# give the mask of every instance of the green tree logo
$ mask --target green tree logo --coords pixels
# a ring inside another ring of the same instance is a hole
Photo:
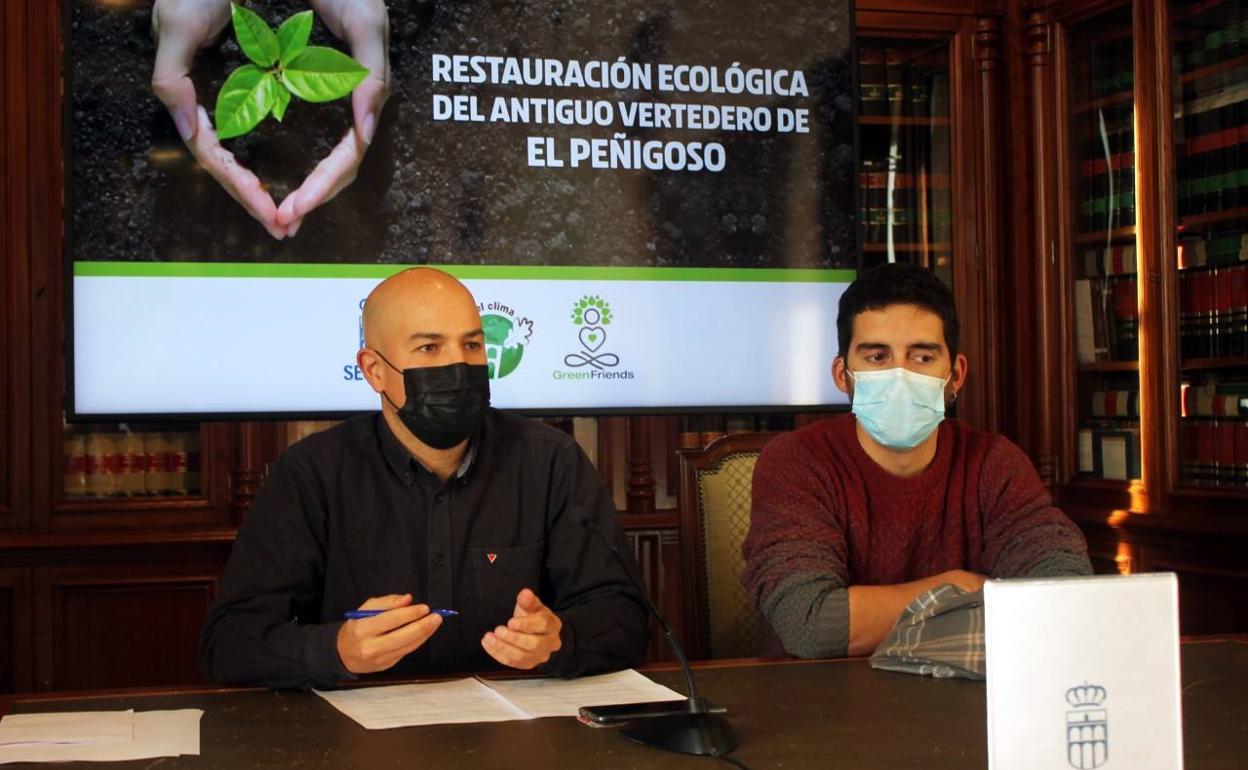
[[[520,364],[526,347],[532,334],[533,322],[524,317],[517,321],[504,315],[494,314],[486,314],[481,316],[487,359],[488,373],[489,379],[500,379],[514,372]]]
[[[572,318],[575,325],[580,326],[604,326],[610,324],[612,319],[610,304],[597,295],[585,295],[574,305]]]

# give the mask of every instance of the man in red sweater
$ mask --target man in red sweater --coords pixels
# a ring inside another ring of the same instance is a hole
[[[838,318],[839,353],[831,369],[837,387],[851,396],[852,412],[776,438],[764,449],[754,471],[751,525],[744,543],[745,571],[741,579],[788,653],[806,658],[870,654],[887,634],[905,606],[923,591],[949,582],[971,592],[981,588],[985,579],[1091,574],[1084,537],[1056,507],[1023,451],[1002,436],[978,431],[943,416],[966,380],[968,362],[958,351],[959,325],[952,293],[928,269],[892,263],[866,272],[841,295]]]

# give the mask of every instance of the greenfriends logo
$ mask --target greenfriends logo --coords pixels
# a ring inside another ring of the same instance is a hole
[[[610,304],[599,295],[585,295],[573,305],[571,319],[577,331],[577,341],[580,349],[567,354],[564,359],[565,366],[578,371],[556,370],[552,373],[555,380],[633,379],[634,375],[631,371],[610,371],[619,365],[620,357],[606,348],[608,341],[608,328],[615,319]]]
[[[514,309],[500,302],[492,302],[487,305],[483,303],[478,303],[478,310],[481,314],[489,379],[500,379],[507,376],[516,370],[522,361],[525,347],[529,344],[533,331],[533,321],[523,316],[519,316]]]

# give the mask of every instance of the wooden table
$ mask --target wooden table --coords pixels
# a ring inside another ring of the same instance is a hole
[[[728,767],[709,759],[664,753],[631,743],[610,728],[590,728],[569,718],[367,731],[311,693],[237,689],[65,696],[54,694],[8,697],[0,707],[16,712],[73,710],[202,708],[205,712],[201,724],[201,756],[109,764],[113,767],[216,768],[235,770],[242,768],[454,768],[458,770],[545,768],[602,770]],[[876,671],[863,659],[828,661],[723,661],[698,665],[697,679],[708,698],[727,706],[741,745],[736,755],[754,770],[768,768],[842,770],[915,767],[931,770],[987,767],[984,684],[961,680],[945,680]],[[1242,770],[1248,766],[1248,644],[1240,640],[1185,642],[1182,651],[1186,770]],[[648,669],[651,678],[678,689],[683,687],[680,671],[669,668]]]

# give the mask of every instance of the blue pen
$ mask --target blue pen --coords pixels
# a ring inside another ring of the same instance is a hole
[[[352,610],[344,613],[344,619],[351,620],[357,620],[374,617],[390,610]],[[445,618],[452,617],[458,614],[456,610],[435,608],[430,610],[431,613],[439,615]]]

